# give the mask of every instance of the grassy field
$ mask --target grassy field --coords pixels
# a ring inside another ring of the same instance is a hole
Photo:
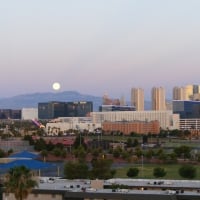
[[[115,177],[118,178],[128,178],[126,175],[127,170],[131,167],[136,167],[140,170],[139,175],[135,178],[143,178],[152,179],[154,178],[153,173],[153,169],[156,167],[160,167],[164,168],[167,173],[165,177],[161,178],[164,179],[182,179],[184,178],[180,177],[178,172],[179,168],[183,165],[175,164],[162,164],[164,165],[157,164],[159,165],[153,164],[144,164],[143,167],[140,165],[135,165],[133,164],[126,167],[120,168],[117,169]],[[196,180],[200,180],[200,166],[195,166],[197,170],[197,177],[194,179]]]
[[[128,169],[131,167],[135,167],[139,168],[140,171],[138,177],[135,178],[145,178],[152,179],[154,178],[153,173],[153,169],[156,167],[163,167],[167,173],[165,177],[162,178],[165,179],[183,179],[183,178],[179,176],[179,171],[178,173],[179,168],[183,165],[177,164],[162,164],[164,165],[158,164],[145,164],[144,163],[143,168],[141,164],[130,164],[125,167],[121,168],[117,168],[116,174],[115,177],[118,178],[127,178],[126,174]],[[177,147],[179,147],[183,145],[188,146],[195,149],[200,150],[200,140],[198,139],[189,140],[184,139],[172,138],[161,138],[151,137],[148,139],[149,143],[154,143],[158,142],[158,139],[161,145],[161,149],[162,148],[166,151],[172,150]],[[107,135],[109,136],[89,136],[94,139],[115,141],[126,142],[129,137],[133,140],[136,139],[141,143],[142,143],[142,137],[121,136],[113,136]],[[200,166],[195,166],[197,170],[197,175],[195,179],[196,180],[200,180]]]

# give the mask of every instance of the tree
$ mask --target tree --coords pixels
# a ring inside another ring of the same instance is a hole
[[[154,167],[153,174],[156,178],[160,178],[165,176],[166,174],[166,172],[164,168],[160,167],[156,167],[155,169]]]
[[[137,176],[139,172],[139,169],[137,168],[129,168],[126,174],[127,176],[132,178]]]
[[[41,151],[41,155],[42,155],[44,163],[46,160],[47,155],[48,157],[48,151],[45,149]]]
[[[122,152],[121,146],[120,148],[119,146],[113,150],[113,154],[114,158],[119,158]]]
[[[190,158],[191,156],[190,151],[191,153],[191,147],[183,145],[179,147],[177,147],[174,149],[174,153],[179,157],[181,157],[181,156],[185,159],[186,158]]]
[[[9,155],[13,153],[13,149],[9,149],[7,153],[9,154],[7,155]]]
[[[151,149],[149,149],[148,151],[147,149],[146,155],[145,153],[146,158],[151,159],[153,157],[154,153],[155,152]]]
[[[81,179],[88,178],[89,170],[88,165],[84,162],[74,162],[70,161],[66,163],[64,167],[64,172],[65,178],[70,179]]]
[[[37,186],[37,181],[33,179],[31,171],[27,168],[23,166],[18,166],[20,167],[15,167],[10,169],[8,173],[5,177],[6,178],[4,184],[6,194],[7,193],[13,193],[16,199],[17,200],[22,200],[27,198],[32,189],[33,188]]]
[[[133,143],[132,138],[128,138],[127,141],[127,147],[132,147],[133,145]]]
[[[80,162],[84,162],[86,158],[87,154],[87,153],[82,145],[78,147],[76,147],[78,148],[74,150],[74,154],[76,157],[76,159],[77,157]]]
[[[77,134],[77,138],[76,136],[73,146],[75,150],[76,149],[80,147],[81,145],[85,150],[87,147],[87,146],[84,141],[84,137],[82,135],[81,137],[81,132],[78,136]]]
[[[123,150],[121,154],[121,157],[129,162],[131,161],[131,156],[130,152],[129,152],[125,150]]]
[[[93,159],[91,163],[92,163],[91,178],[107,179],[112,178],[113,178],[113,177],[115,173],[116,172],[111,169],[112,161],[113,160],[103,158],[99,158],[97,159]]]
[[[4,150],[0,149],[0,158],[2,158],[6,156],[6,154]]]
[[[132,146],[135,147],[136,147],[140,144],[139,143],[138,139],[135,138],[133,141],[133,142]]]
[[[136,147],[135,150],[135,154],[138,158],[142,156],[143,154],[143,153],[141,149],[142,148]]]
[[[59,157],[61,156],[62,150],[60,148],[56,147],[55,147],[52,152],[54,156]]]
[[[165,161],[167,159],[167,155],[165,151],[164,150],[160,148],[157,152],[156,155],[158,158],[159,159]]]
[[[43,138],[39,138],[41,139],[36,140],[34,146],[35,150],[40,151],[44,149],[46,149],[46,143],[44,139]]]
[[[61,156],[62,158],[66,158],[67,153],[66,149],[62,149],[61,152]]]
[[[100,154],[99,150],[100,152],[100,150],[96,148],[94,149],[92,149],[92,156],[95,158],[97,158]]]
[[[34,141],[32,137],[33,136],[27,135],[25,135],[24,138],[24,140],[29,141],[30,146],[31,145],[34,145]]]
[[[194,166],[190,165],[185,165],[179,168],[179,175],[184,178],[192,179],[196,177],[196,168]]]

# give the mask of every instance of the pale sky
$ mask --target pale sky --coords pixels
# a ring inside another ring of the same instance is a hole
[[[132,86],[144,88],[146,100],[150,97],[151,88],[155,86],[166,88],[166,96],[171,96],[173,86],[183,86],[189,84],[200,84],[200,0],[0,0],[0,67],[1,71],[0,88],[0,98],[36,92],[52,92],[52,84],[59,81],[61,85],[60,92],[72,90],[85,94],[101,96],[106,93],[111,97],[118,97],[125,96],[126,100],[129,100]]]

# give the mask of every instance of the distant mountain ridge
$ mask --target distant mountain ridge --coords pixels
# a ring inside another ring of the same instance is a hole
[[[82,94],[78,92],[74,91],[63,91],[65,92],[60,92],[52,93],[54,92],[40,93],[36,93],[19,95],[7,98],[1,98],[0,101],[0,109],[13,109],[32,108],[37,108],[39,102],[62,101],[61,102],[81,101],[92,101],[93,103],[93,109],[94,111],[98,111],[100,105],[102,105],[102,97],[99,97],[86,94]],[[149,111],[149,102],[145,102],[145,109]]]
[[[94,110],[96,110],[102,103],[102,99],[103,98],[90,95],[81,94],[75,91],[66,91],[62,92],[58,92],[56,93],[51,92],[43,93],[38,93],[28,94],[18,95],[13,97],[7,98],[1,98],[0,101],[0,109],[13,109],[32,108],[37,108],[39,102],[62,101],[60,102],[80,101],[92,101],[93,103]]]

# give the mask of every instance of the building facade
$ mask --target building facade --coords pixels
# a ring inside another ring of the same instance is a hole
[[[47,135],[52,135],[50,136],[58,135],[59,132],[61,132],[64,134],[68,132],[69,132],[70,129],[73,133],[73,130],[77,130],[81,131],[86,130],[89,132],[94,132],[95,130],[96,129],[101,128],[101,123],[93,123],[92,118],[90,117],[62,117],[51,121],[46,124],[46,128],[45,128]]]
[[[200,129],[200,118],[194,118],[192,119],[180,119],[180,129],[183,130],[188,130],[192,131],[194,130],[198,130],[199,133]]]
[[[191,100],[200,100],[200,85],[185,85],[187,86],[179,87],[174,87],[173,90],[173,100],[182,100],[186,101]]]
[[[173,114],[172,110],[167,110],[169,111],[128,111],[108,112],[92,112],[91,115],[93,123],[102,123],[106,121],[110,122],[129,121],[143,121],[148,122],[157,120],[160,124],[160,128],[164,129],[168,129],[172,130],[175,129],[179,129],[179,114]]]
[[[87,102],[83,101],[79,102],[61,102],[51,101],[53,102],[38,103],[38,118],[41,119],[54,119],[60,117],[84,117],[89,115],[93,110],[93,103],[91,102]]]
[[[0,119],[21,119],[21,110],[6,109],[0,109]]]
[[[65,107],[66,103],[65,102],[61,102],[54,101],[50,102],[38,103],[38,118],[41,119],[53,119],[59,117],[65,117],[66,113],[66,105]]]
[[[153,87],[152,90],[151,94],[152,96],[152,110],[163,111],[161,110],[166,110],[166,106],[165,93],[165,89],[161,87],[157,88],[158,87]]]
[[[144,109],[144,90],[140,88],[132,88],[131,91],[131,105],[134,106],[135,106],[137,112],[138,111],[143,111]]]
[[[86,117],[90,115],[90,114],[93,110],[93,103],[89,101],[79,101],[77,102],[67,102],[66,105],[66,116],[64,117]]]
[[[174,114],[178,114],[180,115],[180,119],[185,119],[200,118],[200,101],[182,101],[176,100],[178,101],[173,101],[173,112]]]
[[[178,101],[173,101],[173,112],[174,114],[178,114],[180,117],[180,130],[189,130],[192,134],[193,135],[199,136],[200,134],[200,101],[184,101],[176,100]]]
[[[132,121],[108,122],[107,121],[103,122],[102,127],[102,129],[106,132],[104,133],[109,133],[114,131],[121,132],[125,135],[130,135],[131,131],[132,132],[139,134],[150,134],[148,133],[154,134],[158,134],[160,131],[160,125],[158,121],[156,120],[154,121],[147,122],[143,121]]]
[[[173,90],[173,100],[185,100],[186,99],[186,95],[185,88],[183,87],[174,87]]]
[[[22,108],[22,112],[21,110],[22,114],[21,119],[23,120],[27,120],[38,119],[38,109],[36,108]]]

